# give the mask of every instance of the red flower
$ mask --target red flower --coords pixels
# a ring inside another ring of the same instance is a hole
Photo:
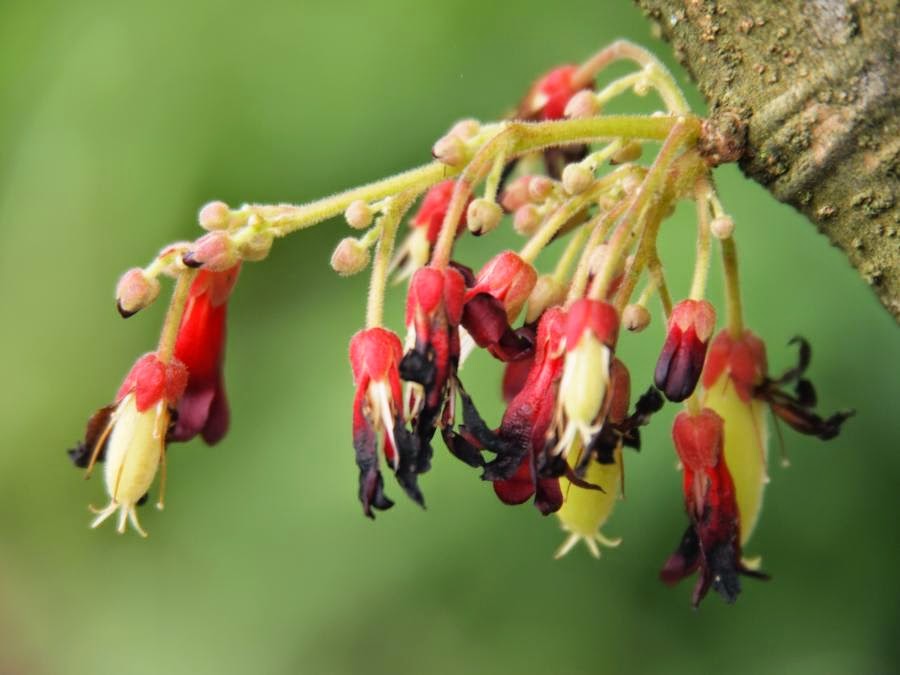
[[[677,549],[667,561],[660,575],[664,582],[671,585],[690,575],[699,568],[701,574],[694,589],[692,604],[697,607],[711,586],[728,602],[734,602],[740,592],[739,574],[767,578],[764,574],[750,570],[741,563],[740,524],[734,486],[723,452],[724,425],[721,417],[711,410],[704,409],[696,415],[685,411],[676,416],[673,428],[673,439],[683,467],[683,491],[690,524]]]
[[[189,375],[188,384],[177,410],[178,416],[170,441],[188,441],[200,433],[207,444],[212,445],[220,441],[227,431],[229,423],[229,410],[222,373],[226,328],[227,301],[240,271],[240,264],[222,272],[214,272],[203,269],[199,271],[192,285],[179,330],[175,348],[175,357],[186,365]]]
[[[121,534],[129,521],[142,537],[146,535],[138,520],[136,507],[143,503],[160,465],[164,466],[167,437],[172,411],[185,389],[188,375],[183,364],[176,360],[166,363],[162,362],[156,353],[149,353],[139,358],[123,382],[113,404],[97,411],[88,423],[84,441],[68,453],[76,465],[91,470],[95,462],[105,462],[104,478],[110,501],[106,507],[95,511],[96,517],[92,524],[94,529],[118,511],[117,529]],[[162,487],[159,506],[163,504]]]
[[[851,410],[839,411],[826,418],[819,416],[813,409],[817,402],[815,387],[804,376],[811,359],[811,349],[807,341],[800,337],[793,338],[789,344],[799,344],[798,364],[775,378],[768,376],[765,344],[750,331],[746,330],[739,338],[733,338],[727,331],[723,331],[714,338],[703,374],[703,384],[706,389],[712,389],[723,374],[727,374],[742,400],[748,402],[753,398],[765,401],[776,416],[801,433],[828,440],[837,436],[843,423],[855,413]],[[794,389],[792,393],[783,388],[792,382]]]
[[[675,306],[669,319],[667,337],[657,363],[654,378],[656,386],[672,401],[683,401],[693,393],[702,371],[708,343],[715,326],[715,311],[708,301],[684,300]]]
[[[565,109],[569,101],[579,90],[572,87],[572,77],[577,70],[577,65],[562,65],[548,72],[537,81],[520,107],[520,116],[526,119],[554,120],[563,118]]]
[[[402,415],[402,392],[398,368],[402,355],[402,345],[395,333],[379,327],[359,331],[350,341],[350,359],[356,390],[353,409],[353,441],[359,471],[359,497],[367,516],[374,517],[372,509],[386,510],[394,503],[384,495],[382,477],[378,467],[377,448],[379,434],[383,434],[383,451],[386,460],[395,472],[401,484],[414,500],[422,505],[423,499],[416,483],[416,441],[405,428]]]
[[[555,411],[557,390],[563,364],[565,325],[565,312],[557,307],[547,310],[541,318],[538,329],[534,362],[523,387],[510,403],[497,430],[489,429],[477,412],[467,394],[461,390],[464,422],[457,433],[445,428],[444,439],[453,454],[473,466],[485,466],[482,478],[493,481],[495,493],[506,504],[520,504],[534,496],[536,506],[544,515],[555,511],[563,504],[558,477],[540,477],[538,464],[545,450],[547,435]],[[496,454],[496,459],[485,464],[480,454],[481,449]]]
[[[415,430],[423,446],[418,468],[420,473],[427,470],[431,452],[429,444],[438,423],[438,417],[447,401],[452,405],[451,385],[455,380],[460,351],[459,327],[464,303],[465,282],[462,274],[455,268],[438,269],[428,266],[416,271],[410,282],[406,311],[406,322],[409,333],[408,341],[411,346],[400,362],[399,371],[403,379],[418,385],[420,395],[413,406]],[[452,408],[447,408],[446,416],[452,419]]]
[[[521,360],[531,353],[533,344],[528,331],[513,330],[510,323],[521,311],[537,280],[537,273],[533,267],[512,251],[504,251],[490,260],[477,275],[473,287],[466,291],[466,301],[461,318],[462,325],[479,347],[486,348],[497,358],[503,361]]]

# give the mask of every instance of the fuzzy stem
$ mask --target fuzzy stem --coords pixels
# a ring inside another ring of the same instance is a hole
[[[590,259],[592,251],[606,238],[612,226],[625,210],[628,203],[624,202],[607,212],[602,212],[598,214],[583,227],[591,230],[590,238],[585,246],[573,277],[567,298],[567,305],[582,297],[586,288],[590,272]]]
[[[592,231],[592,225],[595,221],[591,220],[580,227],[573,233],[562,254],[558,260],[553,273],[554,280],[561,284],[564,284],[568,276],[571,267],[580,253],[584,248],[589,236]]]
[[[165,318],[158,345],[157,354],[161,362],[167,363],[172,359],[179,329],[192,282],[196,276],[198,270],[186,269],[179,274]]]
[[[399,223],[418,195],[418,190],[410,190],[390,200],[383,210],[383,214],[376,225],[380,230],[380,235],[374,256],[367,304],[366,323],[367,328],[379,327],[382,323],[385,292],[390,263],[393,253],[394,245]]]
[[[571,81],[573,88],[583,88],[591,84],[601,70],[614,61],[626,59],[634,61],[645,68],[652,68],[650,76],[655,87],[669,110],[680,115],[689,112],[689,106],[683,94],[668,69],[650,52],[627,40],[617,40],[597,53],[575,71]]]
[[[620,218],[610,244],[610,248],[601,273],[595,278],[589,293],[591,298],[600,299],[606,296],[619,260],[627,249],[635,230],[639,229],[647,222],[643,215],[644,210],[658,194],[670,167],[676,158],[678,152],[684,144],[696,138],[696,131],[692,129],[686,118],[680,118],[672,129],[626,211]]]
[[[711,238],[708,199],[704,196],[708,194],[705,180],[700,180],[696,192],[697,224],[697,236],[695,265],[689,297],[693,300],[701,300],[705,295],[710,263],[711,245]]]
[[[732,338],[739,338],[743,332],[742,304],[740,294],[736,248],[734,237],[730,237],[721,241],[722,259],[726,285],[726,297],[727,327]]]
[[[665,318],[668,319],[671,314],[673,305],[671,296],[665,278],[663,267],[656,251],[655,249],[647,264],[648,271],[659,294],[660,300],[663,307]]]

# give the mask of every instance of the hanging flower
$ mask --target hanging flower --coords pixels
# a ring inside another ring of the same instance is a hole
[[[138,359],[123,383],[113,404],[98,411],[88,423],[84,442],[69,452],[76,465],[91,470],[96,461],[105,461],[104,476],[110,503],[102,509],[95,510],[96,516],[90,527],[96,528],[111,516],[118,513],[117,531],[123,534],[128,521],[143,538],[147,536],[139,522],[136,509],[143,502],[161,463],[165,462],[166,443],[172,412],[185,389],[188,375],[183,364],[176,360],[165,363],[153,352]],[[158,505],[162,509],[163,499],[162,493]]]
[[[509,404],[498,429],[493,431],[485,424],[465,392],[460,390],[464,423],[456,433],[449,429],[444,430],[445,441],[453,454],[473,466],[484,466],[483,479],[492,481],[495,492],[503,502],[511,505],[523,503],[533,496],[535,505],[544,515],[555,511],[563,504],[558,477],[542,477],[538,471],[538,461],[544,452],[548,433],[555,408],[557,391],[563,363],[565,330],[565,311],[556,307],[546,310],[539,323],[533,364],[523,387]],[[497,455],[492,461],[485,463],[480,454],[481,449]]]
[[[602,426],[607,414],[603,405],[607,398],[611,364],[619,328],[618,314],[613,306],[605,302],[583,298],[574,302],[567,314],[565,344],[565,363],[559,393],[559,403],[557,417],[558,439],[552,453],[565,458],[577,437],[585,448]]]
[[[503,361],[516,361],[529,356],[533,348],[533,341],[529,330],[514,330],[510,324],[519,315],[537,280],[537,274],[532,265],[526,262],[517,254],[511,251],[504,251],[490,260],[477,275],[471,288],[466,291],[465,302],[461,319],[462,325],[478,346],[489,350],[492,355]]]
[[[397,476],[400,483],[416,502],[423,504],[423,497],[417,486],[417,445],[413,436],[405,429],[402,413],[402,393],[398,368],[402,355],[402,345],[395,333],[379,327],[375,327],[355,333],[350,343],[350,359],[356,390],[353,408],[353,441],[359,471],[359,497],[366,515],[374,519],[373,509],[385,510],[394,504],[384,494],[382,477],[378,467],[377,447],[379,434],[383,436],[382,447],[385,458]]]
[[[439,422],[438,418],[446,402],[450,404],[445,416],[452,420],[452,405],[454,398],[450,389],[455,380],[460,351],[459,327],[464,303],[465,282],[462,274],[453,267],[442,269],[428,266],[418,270],[412,277],[407,298],[406,317],[408,350],[399,364],[400,375],[405,381],[414,383],[419,391],[411,412],[417,434],[423,445],[420,471],[426,471],[431,451],[423,449],[428,445]]]
[[[667,561],[661,573],[661,579],[668,584],[674,584],[699,569],[699,577],[692,596],[692,603],[696,608],[712,587],[729,603],[734,602],[741,590],[739,575],[767,578],[764,574],[748,569],[741,560],[740,520],[734,487],[723,451],[724,435],[722,418],[710,409],[703,409],[698,413],[682,412],[676,417],[673,429],[673,440],[683,468],[683,493],[690,524],[677,549]]]
[[[215,272],[204,269],[199,270],[192,284],[182,318],[175,347],[175,357],[187,367],[189,375],[187,387],[177,410],[177,418],[170,441],[187,441],[200,434],[207,444],[214,445],[224,437],[229,425],[229,410],[222,371],[224,361],[226,326],[227,302],[240,270],[239,264],[221,272]]]
[[[593,557],[600,558],[599,545],[614,547],[621,543],[621,538],[611,539],[603,535],[601,529],[608,519],[623,489],[624,474],[622,453],[625,437],[622,433],[610,434],[609,443],[600,443],[592,439],[592,446],[582,445],[579,438],[575,442],[575,447],[566,460],[571,468],[582,475],[583,480],[602,489],[591,489],[578,486],[565,478],[561,478],[564,503],[556,514],[562,527],[569,535],[557,551],[555,557],[559,558],[565,555],[579,542],[583,542]],[[624,426],[628,414],[630,395],[630,378],[627,368],[619,359],[613,359],[609,376],[607,429]]]
[[[715,326],[715,311],[710,303],[704,300],[684,300],[674,307],[669,319],[667,337],[657,363],[654,376],[656,386],[663,391],[669,400],[677,402],[683,401],[693,393],[702,371],[708,343]]]

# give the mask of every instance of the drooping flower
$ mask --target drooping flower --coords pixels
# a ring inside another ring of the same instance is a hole
[[[359,497],[366,515],[374,519],[372,509],[385,510],[394,504],[384,495],[382,476],[378,467],[378,436],[383,435],[382,448],[386,460],[397,476],[400,483],[415,501],[422,504],[423,498],[417,486],[417,440],[405,429],[402,411],[402,392],[398,368],[402,355],[401,340],[392,332],[378,326],[357,332],[351,340],[349,351],[356,393],[353,408],[353,440],[359,472]]]
[[[612,305],[601,301],[582,298],[573,303],[567,314],[565,342],[565,363],[559,391],[559,404],[557,416],[557,442],[552,452],[565,458],[577,437],[584,448],[590,444],[591,439],[601,428],[606,417],[604,402],[609,403],[608,395],[610,370],[619,329],[618,313]]]
[[[443,269],[427,266],[416,271],[410,282],[406,308],[407,342],[408,349],[399,365],[400,376],[407,382],[414,383],[419,391],[411,411],[415,431],[422,445],[422,454],[419,460],[420,472],[427,470],[431,455],[430,441],[439,422],[439,416],[448,402],[447,418],[452,419],[452,408],[454,397],[450,389],[454,383],[460,355],[459,325],[461,320],[464,300],[465,282],[462,274],[453,267]]]
[[[517,254],[511,251],[504,251],[490,260],[476,276],[473,286],[466,291],[465,302],[461,319],[462,325],[478,346],[489,350],[492,355],[503,361],[517,361],[529,355],[533,347],[530,331],[514,330],[510,324],[519,315],[537,280],[537,273],[531,264],[526,262]]]
[[[656,366],[654,377],[656,386],[663,391],[669,400],[677,402],[683,401],[692,394],[700,377],[706,355],[707,347],[715,326],[715,311],[709,301],[688,299],[678,303],[673,309],[669,319],[667,336]]]
[[[538,462],[545,450],[547,435],[554,414],[558,385],[562,373],[565,332],[565,311],[555,306],[545,312],[539,323],[533,364],[524,385],[509,404],[497,430],[490,429],[478,414],[469,397],[460,390],[464,424],[455,432],[448,428],[444,428],[444,439],[453,454],[473,466],[484,466],[483,479],[492,481],[495,492],[505,504],[520,504],[534,496],[534,504],[544,515],[555,511],[563,504],[558,476],[542,477],[538,470]],[[497,455],[492,461],[485,463],[480,453],[481,449]],[[572,474],[572,478],[577,482],[581,482]]]
[[[557,558],[564,556],[579,542],[583,541],[591,554],[596,558],[600,557],[599,545],[614,547],[621,543],[621,539],[610,539],[602,534],[601,529],[608,519],[622,491],[624,474],[622,453],[625,437],[622,433],[609,435],[610,442],[592,447],[582,444],[580,439],[576,439],[575,446],[566,461],[573,470],[582,473],[583,480],[602,489],[587,489],[574,484],[566,478],[561,478],[564,503],[556,514],[564,531],[570,533],[556,553]],[[607,409],[607,424],[608,428],[621,427],[627,420],[630,396],[630,378],[627,368],[619,359],[614,359],[610,368]]]
[[[816,402],[815,389],[803,376],[810,362],[810,346],[803,340],[795,337],[800,346],[799,364],[776,378],[769,377],[764,343],[748,329],[736,337],[723,330],[712,340],[703,373],[704,405],[720,414],[725,420],[725,454],[734,480],[742,523],[742,544],[746,543],[755,528],[761,510],[764,490],[768,481],[767,458],[768,434],[765,408],[767,404],[775,415],[800,432],[826,440],[837,435],[843,422],[852,415],[852,411],[841,411],[827,418],[820,417],[812,409]],[[790,394],[782,388],[793,381],[796,393]]]
[[[105,461],[104,476],[110,503],[102,509],[95,510],[96,516],[91,525],[94,529],[118,511],[117,531],[122,534],[128,521],[142,537],[148,536],[139,523],[136,508],[145,498],[161,463],[163,464],[163,481],[158,506],[162,509],[164,488],[166,443],[172,412],[185,389],[188,375],[183,364],[176,360],[164,363],[156,353],[149,353],[137,360],[120,388],[114,404],[101,409],[89,420],[84,442],[69,452],[76,465],[91,470],[96,461]]]
[[[199,270],[191,286],[178,334],[175,349],[175,357],[187,367],[189,376],[187,387],[177,410],[177,420],[170,441],[187,441],[200,434],[208,445],[216,444],[224,437],[229,425],[229,410],[222,371],[224,360],[226,328],[227,302],[240,270],[239,264],[225,271],[215,272],[204,269]]]
[[[690,524],[677,549],[666,562],[660,574],[662,581],[671,585],[699,570],[699,577],[692,596],[692,603],[696,608],[712,586],[729,604],[735,601],[741,589],[739,575],[767,578],[765,574],[749,569],[741,560],[741,526],[734,486],[723,450],[724,438],[723,419],[711,409],[703,409],[699,413],[683,412],[676,417],[673,429],[673,440],[683,468],[683,489],[686,509]]]

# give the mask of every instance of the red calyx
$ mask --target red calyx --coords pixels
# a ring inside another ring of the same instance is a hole
[[[136,406],[139,412],[144,412],[164,399],[168,405],[175,405],[184,392],[189,377],[184,365],[175,358],[168,363],[162,362],[156,353],[152,352],[144,355],[137,360],[123,382],[116,397],[117,403],[129,394],[134,393]]]
[[[762,383],[767,373],[766,345],[754,334],[746,329],[739,338],[733,338],[727,330],[722,330],[712,341],[703,371],[702,384],[708,389],[715,385],[723,374],[729,376],[743,402],[749,402],[756,387]]]
[[[575,349],[586,331],[591,331],[597,340],[609,348],[614,350],[617,340],[619,325],[619,319],[618,314],[613,306],[605,302],[581,298],[573,303],[568,314],[566,326],[566,351],[571,351]]]

